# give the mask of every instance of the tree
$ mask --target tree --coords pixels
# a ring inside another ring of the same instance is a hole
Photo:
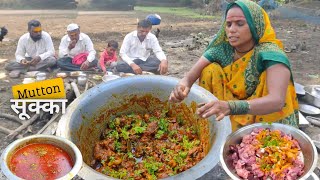
[[[54,0],[23,0],[22,2],[25,6],[33,8],[37,8],[42,9],[40,8],[57,9],[73,9],[77,8],[77,2],[74,0],[58,0],[60,1]]]
[[[179,0],[180,3],[187,6],[191,6],[192,5],[192,1],[194,0]]]

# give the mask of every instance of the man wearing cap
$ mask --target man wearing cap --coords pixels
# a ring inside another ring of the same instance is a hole
[[[166,57],[160,46],[158,41],[155,35],[150,32],[152,25],[150,21],[145,19],[138,22],[137,30],[130,33],[126,35],[123,41],[120,51],[120,56],[122,60],[118,62],[116,68],[118,72],[142,74],[142,71],[146,71],[155,73],[166,74],[168,70],[168,62]],[[156,57],[150,55],[152,50]]]
[[[61,42],[59,48],[59,58],[60,58],[57,63],[59,67],[63,70],[75,71],[82,70],[92,70],[92,67],[96,67],[97,65],[97,61],[95,58],[96,52],[94,49],[93,43],[92,42],[88,35],[85,34],[80,32],[80,27],[76,24],[72,23],[67,26],[67,35],[64,36],[61,40]]]
[[[52,40],[50,35],[46,31],[42,31],[41,24],[38,20],[32,20],[28,22],[28,30],[29,32],[21,36],[18,43],[15,55],[16,59],[12,62],[6,65],[5,68],[8,71],[10,71],[9,76],[13,78],[18,77],[20,73],[24,73],[28,71],[48,70],[56,64],[55,52]]]

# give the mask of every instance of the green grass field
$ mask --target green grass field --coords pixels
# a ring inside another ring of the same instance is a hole
[[[136,6],[133,8],[137,11],[150,12],[154,13],[158,13],[173,14],[173,15],[186,17],[193,18],[213,18],[213,16],[205,15],[201,15],[201,14],[197,12],[192,9],[184,7],[173,7],[175,8],[169,7],[148,7],[140,6]]]

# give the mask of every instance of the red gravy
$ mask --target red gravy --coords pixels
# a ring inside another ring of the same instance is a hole
[[[50,144],[34,143],[35,144],[30,144],[19,149],[13,154],[9,164],[10,169],[15,175],[28,180],[49,180],[58,178],[63,176],[67,174],[73,168],[73,163],[70,156],[65,151],[58,147]]]

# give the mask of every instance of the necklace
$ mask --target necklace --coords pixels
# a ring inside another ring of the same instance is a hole
[[[234,50],[234,60],[236,60],[240,58],[245,54],[251,51],[254,47],[253,45],[249,50],[245,51],[238,51],[235,47]]]
[[[234,48],[237,53],[247,53],[253,49],[253,47],[248,50],[246,51],[239,51],[235,48]]]
[[[236,50],[234,52],[234,60],[238,60],[237,59],[241,58],[241,54],[240,56]]]

